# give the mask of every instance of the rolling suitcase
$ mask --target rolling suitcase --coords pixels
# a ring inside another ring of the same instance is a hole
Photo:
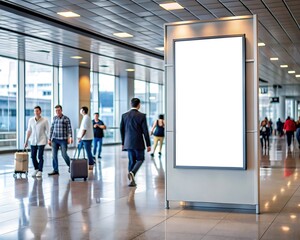
[[[19,174],[21,178],[23,173],[26,174],[26,178],[28,175],[28,154],[27,150],[23,149],[25,150],[18,150],[14,155],[14,166],[15,170],[14,171],[14,175],[12,175],[16,178],[18,173]]]
[[[76,178],[83,178],[85,182],[88,176],[88,161],[85,157],[84,148],[83,151],[83,158],[79,158],[79,154],[77,155],[77,151],[78,149],[77,147],[73,158],[71,158],[70,169],[70,176],[73,182],[75,179]],[[76,158],[76,154],[77,156]]]

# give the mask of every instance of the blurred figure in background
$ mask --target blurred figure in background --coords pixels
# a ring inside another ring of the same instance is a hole
[[[283,128],[285,132],[287,137],[287,141],[288,147],[290,147],[292,139],[293,134],[296,128],[296,126],[293,120],[288,116],[284,124],[284,127]]]
[[[160,114],[158,118],[154,123],[152,128],[150,134],[154,136],[154,141],[153,152],[151,153],[151,157],[154,157],[154,155],[158,142],[160,142],[159,151],[158,153],[160,157],[161,155],[162,145],[163,145],[165,133],[165,126],[164,115],[162,114]]]
[[[93,154],[94,158],[96,155],[97,149],[98,147],[98,159],[101,159],[102,145],[104,135],[104,131],[102,131],[106,129],[106,126],[103,121],[99,119],[99,113],[95,112],[97,113],[94,113],[94,119],[92,120],[93,124],[94,139],[93,140]]]

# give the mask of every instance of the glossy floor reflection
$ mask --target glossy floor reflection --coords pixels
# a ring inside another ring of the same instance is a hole
[[[300,153],[297,143],[287,150],[284,138],[273,138],[270,145],[270,149],[262,149],[261,162],[261,214],[243,213],[231,211],[184,209],[177,203],[172,203],[169,210],[165,210],[164,191],[164,179],[165,163],[164,154],[160,159],[157,155],[153,160],[148,156],[137,176],[137,188],[128,188],[127,169],[127,154],[121,151],[121,146],[103,146],[103,157],[93,170],[89,172],[89,178],[86,182],[79,180],[74,182],[70,181],[68,169],[60,157],[60,175],[48,177],[47,173],[51,171],[51,152],[47,150],[43,176],[40,180],[31,177],[31,173],[27,178],[13,178],[13,154],[1,154],[0,165],[0,239],[52,239],[134,239],[138,240],[149,239],[199,239],[208,240],[257,239],[300,239],[300,182],[298,174],[300,161]],[[69,150],[69,154],[73,155],[73,150]],[[32,169],[30,162],[30,174]]]

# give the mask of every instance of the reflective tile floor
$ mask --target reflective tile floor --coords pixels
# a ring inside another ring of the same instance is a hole
[[[51,152],[47,150],[43,176],[41,180],[30,177],[33,169],[31,163],[28,178],[13,177],[13,154],[0,154],[0,239],[8,240],[25,239],[113,239],[134,239],[138,240],[149,239],[185,239],[221,240],[248,239],[292,240],[300,239],[300,179],[298,174],[300,163],[300,153],[297,143],[287,150],[284,138],[272,138],[269,150],[262,149],[261,164],[261,214],[246,213],[227,210],[213,210],[185,209],[178,204],[172,202],[169,210],[165,210],[164,190],[165,157],[150,159],[148,155],[145,162],[137,175],[137,188],[128,188],[127,169],[127,154],[121,151],[121,146],[104,146],[102,159],[89,174],[88,181],[70,181],[68,169],[60,157],[60,175],[48,177],[47,173],[51,171]],[[73,155],[73,150],[69,150],[69,155]]]

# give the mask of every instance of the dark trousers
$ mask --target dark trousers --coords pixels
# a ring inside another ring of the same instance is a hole
[[[292,131],[287,131],[286,133],[287,139],[287,143],[289,147],[291,145],[292,137],[294,132]]]
[[[144,150],[140,150],[128,149],[128,156],[129,160],[128,167],[128,171],[133,173],[135,175],[141,166],[144,160]]]
[[[269,136],[265,134],[261,135],[260,142],[261,140],[261,146],[263,149],[264,145],[266,147],[264,148],[269,147]]]
[[[31,145],[31,156],[35,171],[36,170],[43,171],[44,157],[44,151],[45,145]],[[38,160],[40,161],[37,161],[37,157],[38,155]]]

